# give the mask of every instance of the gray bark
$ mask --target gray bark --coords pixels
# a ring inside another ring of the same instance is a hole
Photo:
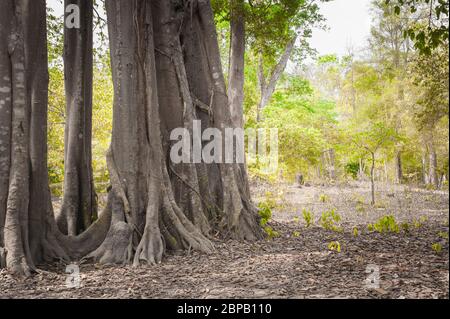
[[[295,47],[295,44],[297,40],[297,36],[293,36],[295,37],[289,41],[280,59],[270,74],[269,79],[265,78],[262,56],[260,59],[259,64],[259,69],[258,76],[261,96],[260,101],[258,105],[257,112],[257,121],[259,122],[262,118],[262,113],[264,109],[270,101],[275,90],[278,82],[285,69]]]
[[[243,114],[244,92],[244,78],[245,56],[245,21],[243,9],[244,0],[239,0],[234,2],[232,9],[230,25],[231,38],[230,51],[230,60],[228,92],[232,121],[234,126],[237,127],[243,128],[244,122]]]
[[[439,186],[439,180],[437,170],[437,156],[433,141],[429,145],[429,174],[430,184],[436,188],[440,187]]]
[[[12,4],[9,0],[3,6],[2,10],[0,10],[0,95],[0,247],[4,247],[4,226],[6,215],[6,207],[9,185],[9,180],[11,160],[11,130],[12,108],[11,83],[11,62],[9,56],[9,42],[10,32],[12,25],[10,17],[12,10]]]
[[[71,4],[77,4],[80,9],[80,28],[64,28],[64,63],[66,98],[65,156],[64,192],[62,208],[58,218],[58,224],[62,232],[75,236],[87,228],[97,216],[96,198],[91,164],[92,160],[92,88],[93,66],[93,0],[65,0],[65,7]]]
[[[25,68],[25,54],[23,20],[23,3],[18,1],[9,1],[5,6],[5,14],[10,18],[5,21],[11,21],[10,26],[6,28],[8,33],[7,42],[1,45],[8,47],[9,57],[9,69],[11,70],[9,84],[4,86],[2,91],[9,91],[11,100],[11,115],[7,117],[10,121],[11,131],[11,144],[9,149],[11,162],[4,226],[4,235],[5,262],[1,262],[13,273],[29,275],[33,266],[28,244],[28,224],[29,182],[30,178],[29,169],[29,131],[30,101],[27,92],[28,86]]]
[[[371,191],[371,204],[374,205],[375,205],[375,182],[374,178],[375,164],[375,153],[373,152],[371,152],[371,168],[370,173]]]
[[[401,184],[403,179],[402,158],[401,160],[401,151],[397,151],[399,152],[396,152],[395,161],[395,180],[396,184]]]
[[[168,160],[169,139],[167,133],[170,128],[182,126],[192,130],[192,120],[201,116],[210,124],[222,130],[232,126],[232,122],[221,64],[212,10],[209,1],[187,2],[182,1],[118,0],[106,0],[114,89],[113,131],[111,146],[107,156],[112,186],[108,195],[107,206],[98,219],[82,233],[74,236],[73,228],[68,230],[69,236],[60,231],[54,218],[48,185],[48,177],[45,168],[47,140],[43,130],[46,120],[47,85],[44,1],[11,0],[2,5],[6,16],[17,17],[10,26],[2,22],[8,35],[20,35],[13,38],[0,34],[2,45],[0,51],[0,78],[4,78],[11,72],[10,80],[0,90],[11,95],[9,110],[13,113],[4,120],[5,132],[10,132],[12,144],[1,157],[9,167],[10,179],[6,182],[3,176],[0,185],[7,185],[4,236],[4,245],[0,246],[0,266],[22,274],[29,274],[35,263],[56,258],[70,259],[91,258],[101,263],[160,263],[166,250],[193,249],[208,253],[213,251],[214,247],[208,238],[213,231],[227,238],[255,240],[262,237],[257,211],[251,201],[244,167],[236,164],[186,164],[176,167]],[[31,41],[32,13],[36,13],[40,32],[35,42]],[[38,49],[41,66],[31,62],[31,49]],[[36,210],[28,204],[29,199],[42,209]],[[208,106],[206,113],[198,108],[199,104]],[[42,199],[37,197],[37,188],[43,193]],[[5,46],[9,48],[8,55],[1,51]],[[26,21],[25,37],[21,21]],[[89,182],[87,178],[82,182],[84,187]],[[191,56],[194,48],[201,49]],[[30,141],[37,144],[30,147]],[[31,224],[34,230],[29,232]]]
[[[428,184],[432,185],[433,187],[438,188],[439,184],[439,181],[437,169],[437,156],[434,139],[433,129],[431,126],[430,128],[426,128],[426,130],[424,134],[425,142],[427,147],[428,159]]]

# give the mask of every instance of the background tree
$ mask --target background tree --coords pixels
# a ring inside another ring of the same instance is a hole
[[[369,153],[371,166],[370,167],[370,174],[371,196],[371,204],[374,205],[376,200],[375,195],[375,174],[374,176],[376,162],[378,153],[382,148],[386,148],[393,144],[395,140],[396,136],[395,130],[385,127],[383,123],[376,123],[370,124],[362,128],[353,136],[352,141],[356,146],[364,150]]]

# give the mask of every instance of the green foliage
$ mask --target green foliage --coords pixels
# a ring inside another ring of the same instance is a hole
[[[64,130],[66,119],[66,102],[64,84],[63,57],[63,16],[57,16],[52,7],[47,7],[49,76],[48,127],[47,135],[48,141],[48,167],[50,187],[53,195],[62,196],[62,187],[64,179]],[[106,152],[109,146],[112,125],[113,88],[109,57],[106,44],[107,40],[105,36],[107,32],[105,22],[100,19],[95,18],[96,32],[96,45],[94,52],[93,97],[93,119],[92,162],[96,192],[106,192],[106,188],[109,181],[109,175],[106,163]],[[101,12],[102,7],[99,3],[95,3],[97,11]]]
[[[426,223],[428,221],[428,217],[424,216],[423,216],[419,217],[419,219],[415,218],[414,218],[412,223],[414,227],[415,228],[417,229],[422,227],[424,223]]]
[[[341,217],[334,209],[329,211],[323,212],[319,222],[322,228],[332,231],[341,232],[342,228],[340,227],[339,222],[341,221]]]
[[[441,253],[443,248],[442,245],[443,244],[437,243],[433,243],[432,245],[432,249],[435,253],[439,254]]]
[[[440,238],[448,240],[449,239],[449,235],[448,232],[439,232],[438,235]]]
[[[283,202],[283,191],[281,190],[277,192],[269,192],[271,191],[266,192],[264,198],[258,203],[259,213],[261,217],[261,225],[264,226],[266,225],[268,221],[272,218],[272,212],[273,210],[278,208],[282,208],[283,206],[278,204],[278,202]]]
[[[421,54],[427,55],[431,55],[434,49],[439,47],[448,45],[448,41],[449,33],[448,28],[449,6],[448,1],[442,0],[435,1],[431,0],[385,0],[385,3],[392,6],[396,14],[400,15],[402,11],[406,9],[410,11],[411,15],[415,14],[419,10],[424,6],[428,7],[425,13],[426,20],[421,23],[420,19],[415,26],[412,26],[404,32],[404,36],[410,38],[415,44],[415,48],[418,49]]]
[[[263,202],[258,205],[259,209],[259,214],[261,218],[260,222],[261,226],[265,226],[269,221],[272,217],[272,210],[271,205],[265,202]]]
[[[265,225],[264,230],[268,237],[268,239],[272,239],[280,237],[280,236],[279,232],[275,231],[272,227],[268,226],[266,226]]]
[[[360,166],[359,162],[350,162],[346,164],[344,170],[345,168],[345,173],[352,177],[354,179],[356,179],[357,178],[360,167]]]
[[[314,222],[314,217],[312,212],[308,210],[305,209],[304,208],[302,212],[303,218],[306,224],[306,228],[309,228]]]
[[[333,241],[328,244],[328,248],[330,251],[334,251],[340,253],[341,251],[341,244],[337,241]]]
[[[319,201],[322,203],[327,203],[325,202],[329,201],[329,199],[328,195],[324,194],[321,194],[319,197]]]
[[[357,226],[353,227],[353,231],[351,232],[353,232],[353,236],[356,237],[358,237],[359,233],[359,231],[357,227],[355,227]]]
[[[399,233],[400,229],[398,224],[395,219],[396,218],[392,215],[382,216],[376,223],[375,222],[369,230],[374,231],[381,233],[387,233],[391,232],[395,233]]]
[[[279,165],[283,168],[284,174],[288,179],[293,179],[298,172],[303,172],[306,178],[310,167],[319,164],[323,150],[329,148],[328,139],[336,134],[335,126],[336,120],[335,103],[317,97],[311,93],[311,84],[300,77],[286,76],[280,85],[280,89],[275,92],[271,102],[264,110],[264,120],[257,126],[261,128],[274,128],[278,129],[278,141]],[[247,117],[252,116],[248,113]],[[253,125],[250,121],[249,126]],[[255,78],[255,86],[257,82]]]
[[[293,232],[293,237],[296,238],[300,237],[300,232],[296,231]]]

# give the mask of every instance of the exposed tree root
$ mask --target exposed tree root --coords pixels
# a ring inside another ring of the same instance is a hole
[[[211,254],[215,249],[211,239],[211,234],[245,240],[255,240],[262,237],[257,211],[251,202],[245,172],[239,165],[225,164],[183,164],[173,167],[166,155],[170,143],[167,131],[182,126],[192,133],[194,120],[199,119],[195,105],[203,106],[203,118],[223,132],[226,127],[232,127],[212,14],[209,1],[123,0],[107,0],[106,5],[109,25],[114,93],[114,121],[111,146],[106,157],[111,181],[106,208],[94,223],[87,222],[85,213],[78,203],[80,198],[65,196],[64,204],[56,222],[48,188],[48,175],[42,174],[31,189],[29,169],[29,105],[19,105],[26,100],[25,83],[15,83],[14,92],[15,111],[11,126],[13,139],[11,168],[6,213],[0,216],[0,226],[4,222],[4,248],[0,247],[0,267],[6,267],[15,273],[29,275],[35,268],[34,263],[59,259],[70,261],[89,259],[102,264],[159,264],[167,250],[193,250]],[[180,38],[182,30],[191,34],[199,51],[195,64],[188,69]],[[40,141],[43,150],[33,155],[41,161],[33,166],[34,171],[45,171],[46,160],[45,133]],[[37,191],[45,192],[44,205],[40,201],[38,207],[28,207],[29,198],[37,199]],[[75,176],[71,179],[75,190],[81,184],[91,190],[88,180]],[[13,71],[18,79],[24,78],[22,61],[15,61]],[[39,115],[42,122],[36,122],[35,127],[43,127],[47,119],[36,109],[31,117]],[[192,29],[182,20],[188,16],[191,21]],[[38,15],[41,22],[45,22],[45,10]],[[75,158],[72,169],[81,163]],[[41,38],[41,45],[46,48],[46,39]],[[33,225],[33,231],[29,234],[29,225]]]

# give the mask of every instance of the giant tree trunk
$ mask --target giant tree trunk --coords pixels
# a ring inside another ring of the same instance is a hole
[[[47,165],[47,92],[48,85],[46,27],[46,9],[44,0],[8,0],[2,2],[0,13],[0,159],[0,266],[8,268],[11,272],[28,275],[36,263],[55,257],[63,257],[59,247],[48,234],[47,220],[50,215],[49,210],[50,194],[48,186]]]
[[[92,256],[103,262],[126,262],[133,256],[135,266],[141,262],[159,263],[166,249],[194,249],[206,252],[211,252],[213,248],[208,238],[213,228],[225,235],[243,239],[254,239],[261,238],[257,212],[251,204],[244,175],[239,165],[191,163],[173,164],[169,156],[171,143],[169,136],[173,129],[183,127],[192,133],[194,119],[203,119],[202,129],[212,124],[221,129],[232,126],[221,65],[213,17],[209,1],[188,2],[182,1],[124,1],[108,0],[107,3],[115,95],[112,143],[108,159],[113,193],[113,216],[110,232],[104,243]]]
[[[62,232],[74,236],[86,229],[97,217],[96,197],[94,187],[92,168],[92,149],[91,145],[92,137],[92,88],[93,66],[93,0],[65,0],[65,7],[71,4],[76,4],[80,9],[80,28],[69,28],[65,24],[64,33],[64,65],[66,100],[66,109],[64,179],[64,193],[61,211],[58,217],[58,225]]]
[[[101,263],[159,263],[167,250],[192,249],[210,253],[214,248],[209,238],[213,233],[232,238],[254,240],[262,237],[258,214],[251,201],[244,167],[236,164],[213,163],[173,164],[168,156],[171,143],[169,135],[171,129],[180,126],[192,131],[192,120],[199,118],[204,121],[202,128],[213,126],[223,131],[232,124],[221,65],[212,11],[208,0],[188,1],[106,0],[114,90],[113,130],[111,146],[107,156],[112,185],[105,210],[85,232],[76,236],[70,236],[73,230],[68,229],[69,237],[60,232],[53,216],[46,168],[46,149],[47,71],[44,0],[10,0],[2,3],[0,19],[0,109],[1,115],[0,154],[1,165],[0,196],[0,225],[5,224],[0,242],[0,266],[22,274],[29,274],[35,263],[55,258],[74,259],[89,257]],[[38,25],[39,34],[32,42],[32,28]],[[38,63],[32,63],[31,52],[39,52]],[[77,67],[75,76],[80,80],[81,69]],[[75,213],[82,217],[80,206]]]
[[[244,91],[244,78],[245,56],[245,31],[244,4],[244,0],[237,0],[233,2],[230,25],[231,39],[230,47],[231,45],[229,74],[228,95],[232,120],[234,127],[243,128],[244,124],[243,113]]]

